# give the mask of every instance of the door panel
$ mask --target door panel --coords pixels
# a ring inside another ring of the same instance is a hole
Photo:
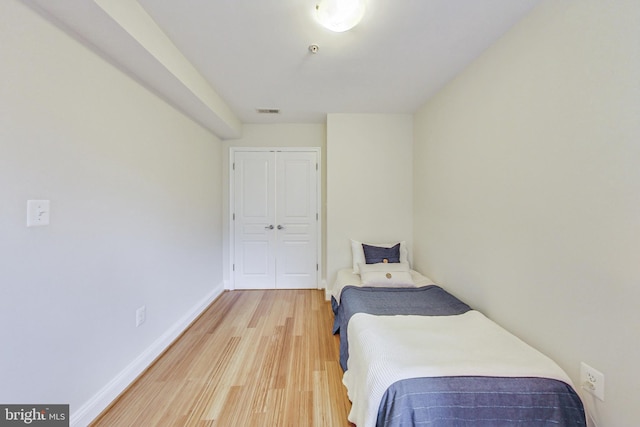
[[[275,160],[272,152],[252,153],[237,152],[235,156],[234,185],[234,211],[235,215],[234,228],[234,277],[235,287],[239,289],[267,289],[275,287],[275,259],[276,237],[274,224],[275,220]]]
[[[245,240],[245,241],[242,247],[242,255],[243,265],[242,271],[245,276],[251,276],[253,279],[264,278],[268,275],[270,270],[269,265],[270,261],[268,245],[266,242],[254,241]]]
[[[273,190],[270,189],[274,185],[273,178],[273,160],[267,156],[257,156],[260,158],[247,158],[241,155],[237,165],[240,169],[240,184],[242,185],[241,192],[242,196],[240,205],[243,218],[255,220],[265,220],[273,217]]]
[[[278,227],[276,265],[276,282],[278,288],[317,288],[317,176],[317,160],[315,152],[279,152],[277,158],[276,181],[278,190],[276,196],[277,211],[276,215]]]

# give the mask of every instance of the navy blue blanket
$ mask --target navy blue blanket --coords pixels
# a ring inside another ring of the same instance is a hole
[[[340,362],[342,369],[346,371],[348,354],[347,326],[351,317],[357,313],[366,313],[376,315],[429,315],[434,316],[463,314],[472,308],[436,285],[430,285],[425,287],[413,288],[388,288],[347,286],[342,290],[339,305],[335,299],[332,299],[332,307],[335,315],[333,331],[334,334],[340,332]]]
[[[402,380],[392,384],[383,396],[378,412],[377,427],[397,427],[413,425],[476,427],[515,426],[531,426],[535,427],[552,426],[581,427],[587,426],[582,402],[573,388],[563,382],[551,379],[539,378],[465,377],[434,377]]]

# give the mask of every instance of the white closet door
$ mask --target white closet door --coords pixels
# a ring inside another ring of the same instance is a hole
[[[317,228],[318,215],[317,198],[317,161],[315,152],[277,152],[276,181],[276,215],[277,221],[276,287],[281,289],[288,288],[317,288]]]
[[[234,225],[234,280],[236,289],[264,289],[275,288],[275,258],[276,250],[275,205],[275,162],[274,153],[270,152],[235,152],[234,191],[235,220]]]
[[[237,151],[234,155],[234,226],[234,281],[236,289],[285,289],[318,288],[318,184],[317,155],[316,151],[259,151],[253,152]]]

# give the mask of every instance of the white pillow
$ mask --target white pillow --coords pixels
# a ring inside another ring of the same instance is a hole
[[[409,265],[405,262],[401,262],[399,263],[360,264],[359,267],[362,285],[365,286],[396,286],[400,285],[411,286],[415,286],[411,275],[409,271]]]
[[[401,262],[397,263],[378,263],[372,264],[360,263],[359,266],[360,274],[368,273],[373,272],[409,272],[410,270],[409,264],[406,262]]]
[[[353,273],[358,275],[359,271],[359,264],[366,264],[366,261],[362,244],[363,242],[358,241],[351,239],[352,255]],[[389,243],[364,243],[372,246],[391,248],[400,242],[400,263],[404,262],[408,263],[408,253],[407,246],[405,241]]]

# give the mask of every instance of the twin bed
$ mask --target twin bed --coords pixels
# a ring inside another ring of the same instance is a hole
[[[374,266],[366,266],[354,251],[354,268],[341,270],[338,274],[331,300],[335,317],[333,333],[340,333],[340,363],[344,371],[343,381],[353,405],[348,419],[358,427],[423,425],[428,426],[587,426],[582,403],[565,372],[549,358],[526,344],[416,271],[408,270],[409,276],[399,273],[408,266],[378,263]]]

